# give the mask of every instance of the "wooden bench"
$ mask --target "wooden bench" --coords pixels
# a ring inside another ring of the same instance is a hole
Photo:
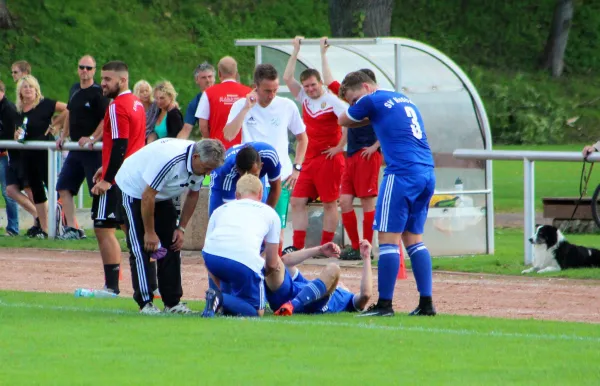
[[[542,199],[543,203],[543,212],[544,218],[549,218],[555,220],[569,220],[573,216],[573,219],[582,220],[593,220],[591,208],[591,197],[583,197],[579,203],[579,197],[547,197]],[[573,212],[577,205],[577,209],[574,215]]]

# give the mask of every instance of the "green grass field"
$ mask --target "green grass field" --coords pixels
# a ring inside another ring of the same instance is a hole
[[[197,384],[208,385],[299,384],[363,385],[368,384],[485,385],[530,384],[597,385],[600,381],[600,330],[592,324],[500,319],[443,315],[434,318],[412,318],[402,315],[386,319],[356,318],[353,314],[304,316],[281,319],[266,315],[262,320],[240,319],[202,319],[192,316],[143,316],[138,314],[131,299],[75,299],[70,295],[0,292],[0,340],[0,384],[99,384]],[[199,311],[203,304],[193,301],[191,307]]]

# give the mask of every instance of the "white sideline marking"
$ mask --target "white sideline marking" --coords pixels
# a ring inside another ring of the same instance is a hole
[[[355,323],[324,321],[289,320],[277,318],[238,318],[228,317],[226,318],[218,318],[240,322],[269,323],[302,326],[340,327],[370,330],[400,331],[407,332],[417,332],[452,335],[486,337],[513,338],[539,340],[562,341],[576,341],[583,342],[600,343],[600,337],[591,337],[572,335],[567,335],[515,333],[498,331],[480,331],[464,329],[449,329],[428,327],[396,325],[398,326],[392,326],[364,323],[365,322]],[[138,315],[137,311],[129,311],[117,309],[87,308],[68,306],[51,306],[40,304],[18,303],[6,303],[0,299],[0,307],[28,309],[39,309],[61,311],[82,312],[104,314],[133,315]],[[168,316],[174,316],[169,314],[143,316],[145,317]]]

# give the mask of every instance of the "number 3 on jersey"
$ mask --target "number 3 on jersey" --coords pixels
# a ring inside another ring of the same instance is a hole
[[[414,137],[418,139],[422,139],[423,135],[423,134],[422,130],[418,121],[418,117],[415,111],[412,107],[408,106],[405,106],[405,111],[407,115],[412,121],[411,126],[412,132]]]

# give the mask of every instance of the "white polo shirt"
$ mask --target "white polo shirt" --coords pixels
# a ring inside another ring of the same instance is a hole
[[[193,153],[194,141],[171,138],[165,138],[153,142],[145,146],[126,159],[116,175],[115,180],[121,191],[133,198],[141,199],[143,191],[149,186],[159,192],[156,197],[156,201],[162,201],[181,196],[186,188],[195,191],[199,191],[204,177],[193,174],[191,162]]]
[[[279,217],[273,208],[261,202],[249,199],[242,199],[229,202],[221,206],[214,211],[209,220],[203,252],[233,260],[243,264],[255,272],[260,274],[264,266],[265,260],[260,256],[260,251],[263,241],[274,244],[279,244],[281,225]]]
[[[288,178],[291,174],[293,169],[289,154],[289,149],[288,130],[295,136],[305,132],[306,128],[304,123],[295,104],[292,100],[282,97],[276,96],[268,106],[263,108],[257,103],[245,116],[242,126],[242,143],[255,142],[264,142],[273,146],[276,150],[282,166],[281,173],[281,177],[282,181]],[[246,102],[245,99],[240,99],[232,105],[229,115],[227,123],[230,123],[240,112]]]

